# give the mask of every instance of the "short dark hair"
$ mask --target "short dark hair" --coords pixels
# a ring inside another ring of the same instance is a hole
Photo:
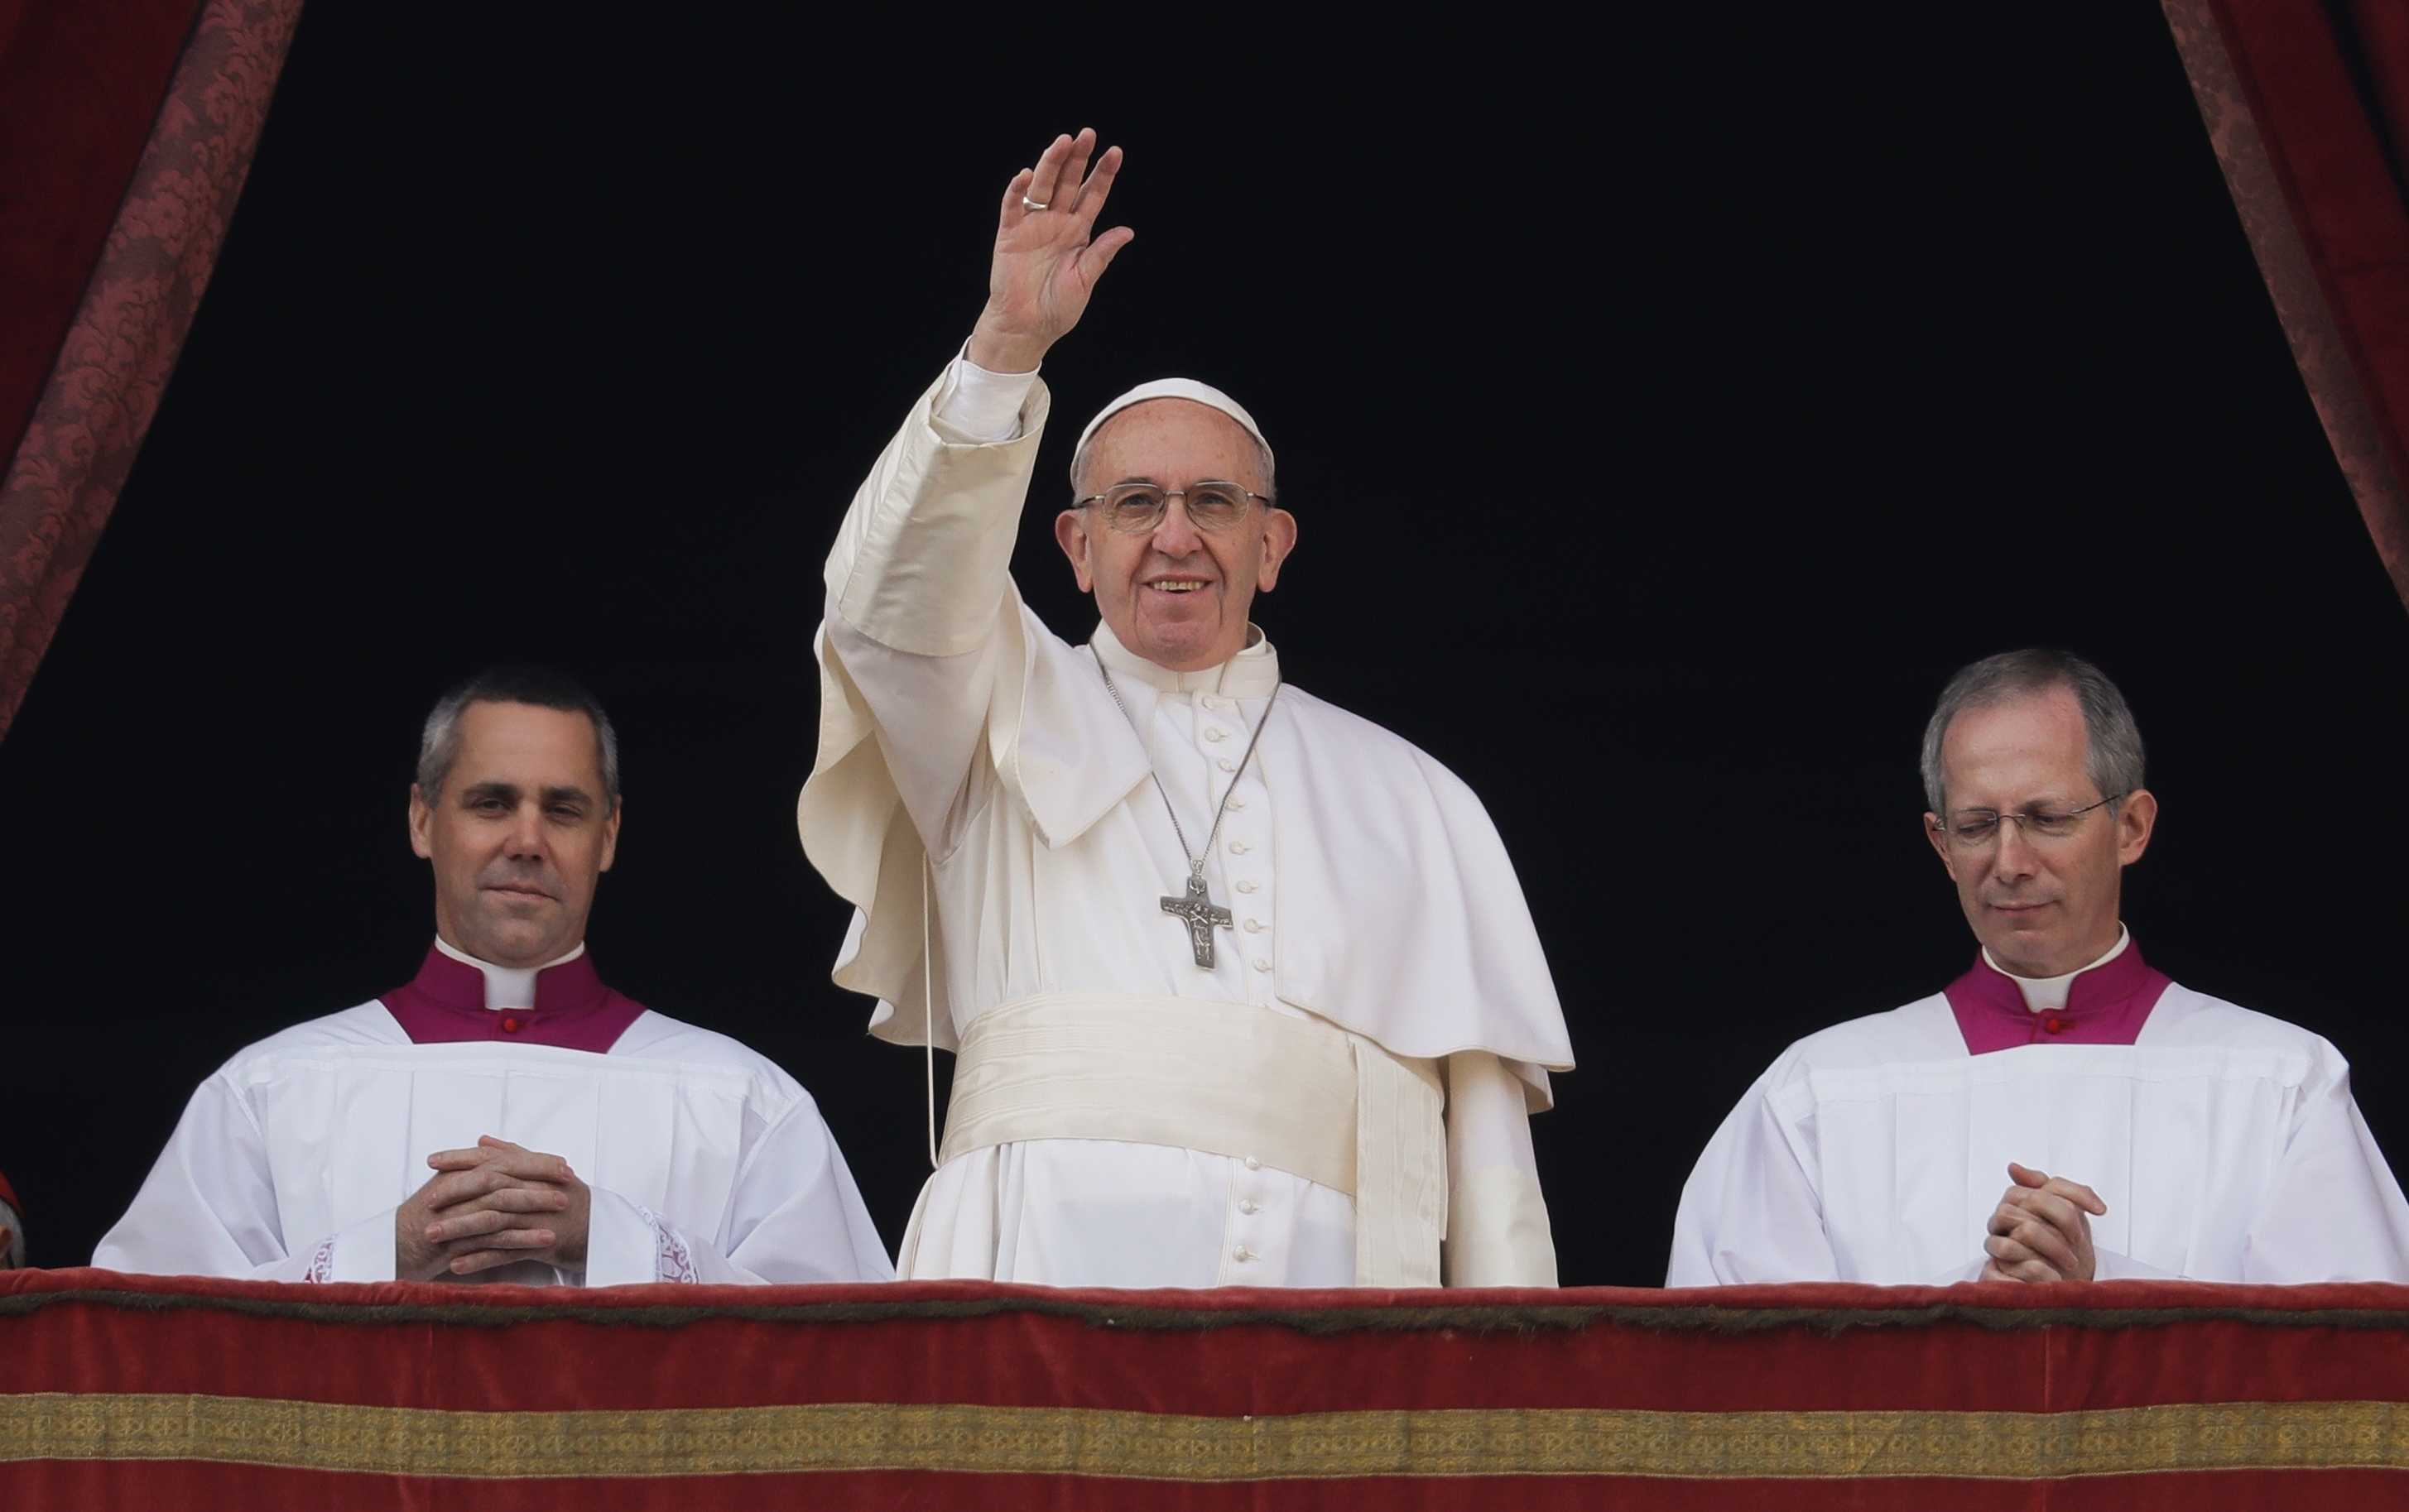
[[[605,800],[615,808],[621,794],[618,751],[614,727],[598,699],[583,684],[556,669],[534,664],[504,664],[486,669],[453,687],[435,703],[423,727],[416,772],[416,785],[425,802],[434,804],[460,752],[459,716],[471,703],[510,702],[585,714],[595,730]]]
[[[2081,709],[2086,731],[2086,772],[2104,797],[2117,798],[2145,785],[2144,746],[2130,709],[2116,684],[2096,665],[2068,651],[2032,647],[1993,655],[1960,669],[1945,686],[1925,728],[1920,771],[1931,813],[1946,814],[1941,752],[1948,726],[1959,713],[2063,687],[2071,693]]]

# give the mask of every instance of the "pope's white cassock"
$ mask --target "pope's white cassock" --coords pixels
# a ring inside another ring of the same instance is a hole
[[[827,566],[819,751],[799,809],[807,855],[857,912],[834,979],[879,999],[871,1026],[883,1038],[959,1051],[940,1166],[924,1188],[898,1261],[903,1275],[1117,1286],[1554,1285],[1554,1257],[1526,1123],[1572,1058],[1557,998],[1515,875],[1487,814],[1461,781],[1401,738],[1280,681],[1278,655],[1259,633],[1226,665],[1178,674],[1132,654],[1101,625],[1085,649],[1054,637],[1024,606],[1007,572],[1048,401],[1033,375],[992,375],[959,358],[920,400],[854,499]],[[1188,927],[1161,910],[1190,871],[1165,802],[1200,845],[1226,792],[1230,802],[1205,871],[1212,900],[1233,912],[1208,969],[1197,964]],[[1135,391],[1195,396],[1256,427],[1219,392],[1177,381]],[[1118,709],[1099,667],[1109,668],[1129,713]]]
[[[525,1260],[457,1279],[524,1284],[828,1282],[891,1279],[892,1270],[844,1159],[807,1092],[775,1065],[729,1038],[647,1010],[604,986],[583,947],[536,972],[494,968],[437,941],[413,982],[357,1007],[298,1025],[242,1050],[200,1086],[132,1207],[99,1244],[93,1264],[120,1271],[297,1281],[390,1281],[396,1277],[396,1210],[434,1174],[426,1158],[492,1134],[562,1158],[592,1191],[586,1261],[578,1270]]]
[[[2126,933],[2103,958],[2075,974],[2042,980],[2009,976],[1984,952],[1971,972],[1936,996],[1822,1030],[1792,1045],[1752,1087],[1709,1143],[1682,1193],[1667,1285],[1839,1280],[1889,1284],[1948,1284],[1979,1276],[1989,1218],[2008,1186],[2009,1160],[2091,1186],[2109,1211],[2091,1220],[2100,1280],[2163,1276],[2221,1282],[2409,1281],[2409,1206],[2350,1095],[2346,1062],[2331,1044],[2308,1030],[2179,986],[2146,965]]]

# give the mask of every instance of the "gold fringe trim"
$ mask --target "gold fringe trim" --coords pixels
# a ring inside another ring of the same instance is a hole
[[[1986,1412],[1688,1413],[1582,1409],[1363,1411],[1230,1418],[1085,1408],[844,1404],[561,1412],[453,1411],[199,1395],[31,1393],[0,1397],[0,1460],[193,1461],[310,1470],[474,1478],[635,1477],[830,1471],[1017,1473],[1197,1482],[1356,1477],[1524,1475],[1749,1478],[1948,1477],[2017,1480],[2200,1470],[2409,1469],[2409,1403],[2214,1404],[2038,1414]]]

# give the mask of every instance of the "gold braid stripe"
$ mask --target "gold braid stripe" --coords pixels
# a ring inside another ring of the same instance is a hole
[[[1200,1482],[1351,1477],[1516,1475],[1829,1478],[1921,1476],[2026,1480],[2173,1471],[2363,1468],[2409,1470],[2409,1403],[2214,1404],[2039,1414],[1949,1411],[1690,1413],[1584,1409],[1361,1411],[1228,1418],[1088,1408],[844,1404],[561,1412],[453,1411],[199,1395],[31,1393],[0,1397],[0,1460],[194,1461],[308,1470],[488,1478],[679,1476],[772,1472],[885,1471],[1018,1473]]]

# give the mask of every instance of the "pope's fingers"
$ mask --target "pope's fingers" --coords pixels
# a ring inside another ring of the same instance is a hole
[[[427,1157],[427,1164],[438,1170],[462,1170],[482,1166],[493,1158],[494,1152],[487,1148],[471,1147],[435,1152]]]
[[[2012,1183],[2021,1188],[2037,1188],[2046,1184],[2050,1178],[2046,1173],[2011,1161],[2006,1168]]]
[[[1094,240],[1081,254],[1079,260],[1080,278],[1091,289],[1122,248],[1133,240],[1134,232],[1127,227],[1117,227]]]
[[[1122,149],[1116,145],[1101,154],[1094,168],[1081,187],[1074,209],[1084,224],[1091,228],[1104,207],[1123,161]]]
[[[1029,213],[1021,202],[1033,181],[1033,169],[1022,168],[1016,173],[1006,186],[1000,207],[999,231],[1009,230]]]
[[[1041,155],[1031,170],[1031,181],[1025,192],[1029,199],[1038,205],[1051,207],[1053,194],[1059,190],[1062,166],[1071,150],[1073,138],[1066,134],[1058,136]]]
[[[1050,201],[1052,208],[1067,211],[1074,209],[1087,180],[1089,162],[1097,140],[1091,128],[1081,128],[1075,137],[1072,148],[1055,185],[1059,196]]]

